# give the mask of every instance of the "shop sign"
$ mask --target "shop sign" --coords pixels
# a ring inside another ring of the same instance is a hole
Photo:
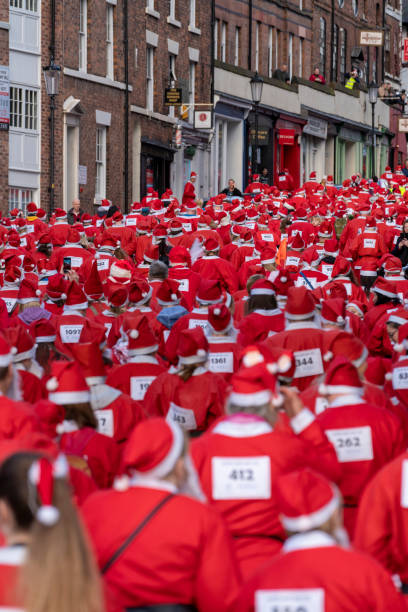
[[[167,106],[177,106],[182,104],[182,89],[180,88],[166,88],[165,90],[164,103]]]
[[[403,60],[404,62],[408,62],[408,38],[405,38],[403,42]]]
[[[303,133],[304,133],[323,139],[327,139],[327,131],[328,125],[327,121],[314,117],[309,117],[307,123],[303,129]]]
[[[257,142],[259,146],[265,145],[269,144],[269,127],[265,127],[259,126],[257,132]],[[251,144],[255,144],[256,140],[255,133],[256,133],[254,128],[250,128],[250,140]]]
[[[9,128],[9,108],[10,104],[9,97],[9,66],[0,66],[0,130],[5,130],[6,132]]]
[[[399,132],[402,132],[407,133],[408,131],[408,117],[402,117],[400,118],[399,119]]]
[[[383,46],[383,31],[360,31],[360,45]]]
[[[286,145],[290,146],[294,145],[295,139],[295,130],[293,129],[279,129],[278,142],[281,145]]]

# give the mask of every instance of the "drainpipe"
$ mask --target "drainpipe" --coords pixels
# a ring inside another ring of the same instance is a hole
[[[124,57],[125,96],[124,107],[124,207],[125,213],[128,213],[129,205],[129,54],[128,31],[128,0],[123,0],[123,33],[124,37],[123,41]]]
[[[248,70],[251,71],[252,69],[252,31],[253,9],[253,1],[249,0],[248,7],[249,10],[248,15]]]

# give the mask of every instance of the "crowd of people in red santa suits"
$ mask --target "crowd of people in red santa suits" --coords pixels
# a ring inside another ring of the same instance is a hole
[[[212,197],[203,208],[197,201],[193,176],[180,203],[169,189],[160,197],[152,190],[126,214],[118,211],[108,218],[106,201],[95,216],[84,214],[80,222],[68,224],[65,210],[57,208],[50,219],[32,202],[25,217],[16,209],[0,221],[0,406],[0,462],[19,450],[37,452],[53,465],[61,452],[67,457],[73,497],[89,534],[103,581],[107,611],[198,612],[405,610],[408,583],[408,281],[404,272],[404,249],[408,249],[408,191],[404,193],[405,175],[386,170],[379,186],[356,175],[336,188],[331,177],[321,186],[314,172],[302,187],[290,193],[261,183],[255,177],[242,198]],[[10,605],[10,581],[19,582],[6,532],[0,552],[0,607]],[[39,492],[39,505],[53,506]]]

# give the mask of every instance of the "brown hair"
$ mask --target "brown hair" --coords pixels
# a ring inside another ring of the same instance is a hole
[[[97,421],[94,413],[89,403],[85,401],[85,403],[70,404],[64,406],[65,410],[65,419],[75,421],[80,428],[85,427],[97,428]]]
[[[104,612],[104,607],[101,584],[98,571],[85,534],[72,501],[70,487],[65,479],[54,479],[54,486],[52,503],[59,510],[59,520],[53,526],[46,526],[38,522],[35,517],[35,506],[40,505],[33,489],[27,485],[29,467],[41,456],[34,453],[16,453],[5,460],[0,469],[0,496],[10,507],[18,530],[28,532],[30,536],[27,558],[21,570],[19,589],[24,609],[29,612]]]
[[[178,376],[185,382],[187,382],[192,376],[197,368],[203,365],[203,361],[198,363],[190,364],[183,364],[180,369],[177,373]]]

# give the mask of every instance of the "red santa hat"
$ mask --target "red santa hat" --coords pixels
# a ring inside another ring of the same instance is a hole
[[[152,288],[149,284],[146,279],[135,277],[129,286],[129,302],[137,306],[141,306],[147,303],[151,299],[152,293]]]
[[[16,363],[33,358],[35,354],[35,345],[34,340],[29,331],[23,326],[20,325],[15,327],[10,327],[5,330],[4,331],[7,341],[12,348],[11,350],[13,358],[13,362]]]
[[[45,218],[46,214],[46,211],[41,208],[38,208],[36,213],[37,217],[37,218],[41,219]]]
[[[317,528],[326,523],[341,504],[341,498],[337,487],[320,474],[307,468],[282,475],[277,479],[275,489],[276,501],[282,524],[288,532],[306,532]]]
[[[190,178],[192,178],[197,177],[197,173],[193,171],[190,173]]]
[[[345,326],[346,320],[345,301],[340,298],[330,298],[323,301],[321,313],[321,319],[323,323],[334,325],[341,327]]]
[[[408,322],[408,311],[404,309],[406,308],[401,307],[401,308],[394,309],[390,311],[390,314],[387,320],[387,323],[392,323],[396,325],[403,325]]]
[[[311,181],[315,181],[317,180],[317,176],[316,171],[312,171],[309,176],[309,180]]]
[[[305,247],[305,243],[300,233],[297,233],[292,239],[291,243],[290,244],[290,249],[297,251],[302,251]]]
[[[368,216],[366,220],[366,223],[365,230],[373,231],[377,227],[376,225],[376,221],[375,217],[371,216]]]
[[[170,222],[169,227],[170,233],[174,235],[181,235],[183,232],[183,228],[182,224],[179,220],[175,219]]]
[[[56,333],[55,328],[52,323],[48,320],[44,319],[39,320],[35,321],[30,325],[30,332],[32,336],[37,344],[44,343],[51,343],[55,342],[56,338]]]
[[[123,221],[123,214],[119,211],[117,211],[113,214],[112,218],[114,222],[119,222]]]
[[[353,365],[358,368],[364,363],[365,363],[368,357],[368,352],[363,342],[358,338],[346,332],[338,332],[334,336],[330,335],[330,341],[326,348],[327,349],[323,356],[324,361],[328,362],[337,356],[341,357],[346,355]]]
[[[2,336],[0,336],[0,368],[4,368],[9,366],[13,360],[13,356],[17,350],[14,348],[12,349],[6,339]]]
[[[402,265],[401,260],[397,257],[393,256],[389,256],[385,262],[383,267],[385,272],[388,274],[393,275],[398,275],[401,273],[402,269]]]
[[[372,277],[377,277],[378,267],[378,266],[377,262],[368,262],[370,261],[363,263],[361,268],[360,271],[360,278],[363,277],[369,278]]]
[[[243,360],[241,369],[231,378],[232,390],[228,398],[228,403],[241,408],[262,406],[271,402],[276,407],[281,406],[283,402],[283,398],[279,391],[279,385],[275,374],[277,370],[274,364],[266,364],[262,353],[255,347],[247,347]]]
[[[272,282],[266,279],[258,279],[252,286],[250,290],[250,297],[262,295],[275,296],[275,291]]]
[[[127,286],[120,285],[112,283],[107,283],[105,286],[105,294],[107,302],[110,307],[119,308],[123,307],[127,304],[128,300],[128,290]]]
[[[90,394],[88,386],[83,375],[79,364],[75,361],[53,361],[51,364],[51,378],[47,381],[46,386],[49,393],[48,399],[53,402],[59,405],[64,405],[86,403],[90,401]]]
[[[58,508],[53,505],[54,487],[54,479],[67,479],[69,472],[69,466],[66,457],[61,453],[53,463],[47,457],[41,457],[34,461],[29,468],[28,473],[28,478],[29,492],[33,499],[37,498],[39,503],[35,512],[35,516],[38,522],[47,527],[55,525],[60,520],[60,512]],[[29,489],[34,486],[35,493]]]
[[[333,184],[333,177],[332,175],[328,175],[327,178],[327,184]]]
[[[182,296],[179,290],[179,285],[178,281],[171,279],[165,279],[161,284],[157,292],[157,301],[159,305],[164,306],[174,306],[179,304]]]
[[[328,238],[333,235],[331,224],[327,221],[325,221],[319,226],[318,231],[318,236],[324,238]]]
[[[348,275],[351,271],[351,265],[349,261],[341,255],[337,257],[332,270],[332,277],[334,278],[338,276],[344,276]]]
[[[325,375],[324,383],[319,385],[319,394],[324,396],[336,394],[348,394],[362,396],[364,391],[363,384],[360,379],[357,369],[349,360],[349,359],[343,356],[337,356],[331,363]]]
[[[287,270],[284,269],[279,271],[277,275],[272,282],[278,299],[282,300],[283,299],[286,301],[289,289],[294,286],[294,282]]]
[[[100,348],[97,342],[90,342],[88,343],[76,343],[70,345],[70,349],[73,356],[80,368],[83,376],[88,386],[99,384],[104,382],[106,378],[106,371],[105,366]]]
[[[275,262],[276,253],[276,249],[272,247],[266,247],[261,250],[260,258],[262,266],[263,265],[271,264]]]
[[[232,327],[232,316],[230,311],[224,303],[219,305],[213,305],[209,307],[208,312],[208,321],[210,328],[214,331],[219,333],[224,332],[228,330]]]
[[[107,250],[114,252],[113,251],[120,246],[120,241],[117,240],[116,237],[106,232],[105,232],[102,237],[101,241],[100,242],[100,248]]]
[[[148,245],[147,246],[143,255],[145,261],[149,263],[158,260],[159,256],[159,249],[158,245],[153,245],[152,243]]]
[[[10,233],[8,237],[8,245],[13,248],[17,248],[19,247],[21,242],[18,233],[14,232],[12,233]]]
[[[5,287],[10,286],[15,286],[19,284],[22,274],[21,270],[16,266],[14,265],[10,265],[12,266],[7,267],[4,274],[4,285]]]
[[[303,220],[307,219],[307,212],[305,208],[301,207],[300,207],[295,210],[297,219],[299,219]]]
[[[310,292],[304,287],[291,287],[288,291],[288,296],[285,308],[285,314],[288,319],[293,321],[306,319],[314,315],[315,311],[315,302]]]
[[[307,248],[303,251],[303,252],[301,256],[301,262],[307,266],[317,266],[319,262],[320,257],[316,247],[312,246]]]
[[[169,258],[171,266],[184,266],[191,267],[191,257],[189,251],[184,247],[180,246],[176,246],[171,249],[169,254]]]
[[[223,301],[223,294],[221,285],[220,281],[216,280],[206,279],[202,279],[199,286],[196,297],[196,300],[199,304],[204,305],[217,304]]]
[[[71,310],[83,310],[88,308],[88,302],[86,297],[84,293],[79,284],[74,281],[71,281],[68,286],[67,293],[67,297],[65,303],[64,309]]]
[[[148,318],[144,315],[138,315],[130,313],[125,316],[122,327],[128,338],[128,354],[130,357],[136,355],[144,355],[157,352],[158,347],[157,340],[151,329]]]
[[[69,230],[67,238],[67,243],[72,244],[79,244],[81,238],[80,234],[78,230],[72,227]]]
[[[205,251],[210,252],[218,252],[220,248],[219,243],[215,239],[210,237],[206,239],[204,243],[204,247]]]
[[[201,327],[196,327],[194,328],[181,331],[179,338],[177,349],[177,353],[179,360],[179,364],[188,365],[207,362],[209,345],[206,337]]]
[[[53,302],[61,300],[65,300],[67,297],[67,288],[68,284],[64,276],[64,275],[57,273],[49,277],[46,289],[46,293],[49,299]]]
[[[125,446],[122,457],[122,464],[125,470],[142,477],[160,479],[165,477],[172,472],[179,458],[183,455],[185,447],[185,438],[181,429],[175,422],[167,421],[163,418],[151,418],[138,424],[134,429]]]
[[[326,256],[337,257],[339,253],[339,248],[337,239],[329,239],[325,241],[324,246],[324,253]]]
[[[126,284],[130,283],[131,278],[133,270],[131,264],[124,260],[118,260],[113,262],[110,268],[109,276],[109,280],[115,283]]]
[[[31,277],[25,277],[21,282],[17,298],[20,304],[26,304],[34,301],[38,301],[42,293],[40,289],[38,289],[38,280]]]
[[[408,322],[401,325],[401,326],[398,331],[398,343],[393,346],[394,350],[398,353],[405,353],[408,349]]]
[[[29,202],[27,205],[27,213],[30,215],[32,215],[36,213],[37,211],[37,205],[33,202]]]
[[[65,220],[67,219],[67,215],[66,211],[60,208],[56,208],[54,213],[56,221],[60,221]]]
[[[84,292],[89,300],[99,300],[104,296],[104,291],[102,283],[99,274],[97,264],[97,260],[94,260],[89,274],[86,279],[84,285]]]
[[[395,284],[392,282],[382,277],[378,277],[375,283],[371,289],[371,293],[376,293],[392,299],[398,299],[398,292]]]

